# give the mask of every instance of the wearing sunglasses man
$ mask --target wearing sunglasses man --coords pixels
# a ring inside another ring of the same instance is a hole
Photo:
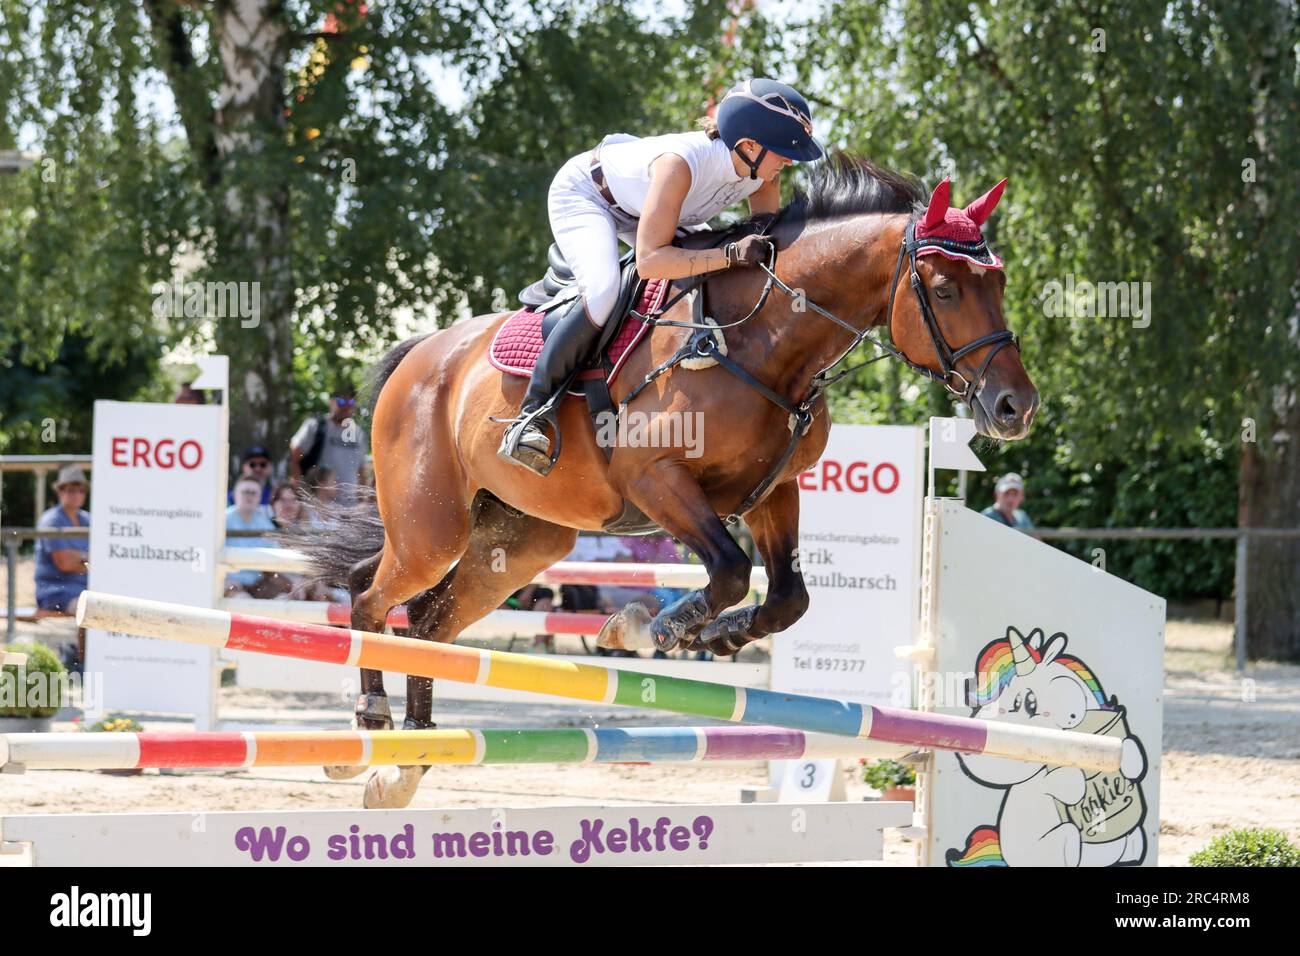
[[[262,446],[252,446],[245,451],[241,458],[240,472],[231,483],[228,492],[228,505],[235,505],[235,485],[241,480],[250,478],[262,485],[260,505],[270,507],[272,488],[273,464],[268,450]]]
[[[357,404],[354,390],[348,386],[336,390],[330,398],[328,415],[316,415],[307,419],[292,438],[289,465],[289,480],[297,489],[304,475],[316,468],[327,468],[332,470],[338,481],[338,502],[351,505],[355,500],[355,486],[361,484],[368,448],[368,437],[356,422]]]

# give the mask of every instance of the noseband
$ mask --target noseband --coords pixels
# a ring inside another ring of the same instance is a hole
[[[972,407],[977,393],[996,354],[1009,343],[1019,349],[1018,337],[1011,330],[1004,329],[988,333],[955,350],[951,348],[940,328],[917,268],[917,253],[921,248],[938,247],[972,255],[986,250],[985,242],[964,242],[946,239],[917,239],[914,234],[916,224],[910,220],[906,227],[891,283],[885,322],[891,338],[895,297],[905,258],[909,262],[910,285],[916,296],[926,329],[930,337],[941,367],[939,374],[913,361],[896,349],[889,351],[915,371],[943,384],[947,390]],[[959,359],[985,346],[992,346],[974,377],[969,379],[956,368]],[[954,379],[961,382],[960,388],[954,383]]]

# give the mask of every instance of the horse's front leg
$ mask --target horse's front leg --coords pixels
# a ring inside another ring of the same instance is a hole
[[[809,600],[797,558],[799,506],[799,495],[796,480],[789,480],[774,487],[768,496],[751,511],[747,518],[757,548],[763,559],[769,578],[767,595],[762,604],[743,607],[722,614],[704,628],[694,643],[718,656],[728,656],[761,637],[786,630],[806,612]]]
[[[650,621],[642,605],[636,603],[613,617],[599,637],[601,646],[635,649],[650,646],[667,652],[684,643],[690,645],[705,626],[727,608],[741,600],[748,591],[752,566],[748,557],[729,534],[693,475],[677,462],[663,462],[650,466],[632,481],[625,492],[627,498],[701,559],[708,573],[709,585],[691,592],[662,610]]]

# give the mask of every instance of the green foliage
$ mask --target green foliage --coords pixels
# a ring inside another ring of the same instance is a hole
[[[128,716],[117,714],[119,715],[110,715],[94,723],[80,728],[83,732],[106,732],[139,733],[144,730],[143,726],[132,718]]]
[[[1002,448],[979,448],[991,471],[973,482],[968,498],[977,507],[989,503],[995,475],[1014,468],[1030,481],[1027,509],[1040,526],[1235,526],[1241,420],[1269,421],[1276,388],[1294,385],[1300,359],[1289,324],[1296,308],[1294,264],[1300,257],[1300,240],[1290,226],[1300,209],[1300,169],[1292,159],[1300,137],[1294,46],[1277,38],[1297,35],[1297,18],[1280,7],[1144,1],[1094,11],[1037,0],[976,4],[947,0],[880,5],[862,0],[837,0],[810,14],[771,71],[820,83],[814,103],[833,140],[933,183],[950,174],[955,202],[967,203],[1006,175],[1009,189],[985,232],[1008,263],[1005,314],[1022,339],[1023,359],[1044,400],[1030,438]],[[1104,546],[1109,570],[1161,594],[1226,596],[1231,590],[1231,542],[1072,542],[1067,549],[1085,556]],[[948,404],[938,386],[911,389],[878,366],[860,376],[856,393],[835,402],[840,420],[920,423]],[[1046,292],[1072,275],[1077,280],[1150,282],[1150,325],[1128,318],[1071,318],[1050,314]]]
[[[915,782],[915,773],[910,765],[892,760],[882,760],[870,763],[861,761],[863,767],[861,779],[871,787],[882,792],[890,788],[912,786]]]
[[[18,643],[0,647],[0,657],[5,653],[27,656],[23,664],[6,663],[0,670],[0,717],[29,718],[44,718],[54,716],[62,705],[64,666],[49,648],[39,644]],[[21,701],[25,706],[16,706]]]
[[[1205,848],[1192,854],[1189,858],[1189,865],[1201,867],[1300,867],[1300,848],[1291,843],[1281,831],[1274,829],[1238,829],[1216,838]]]
[[[1297,13],[1283,4],[1145,0],[1093,9],[1040,0],[830,0],[769,19],[758,5],[741,12],[733,45],[721,40],[734,8],[727,0],[697,0],[678,17],[592,0],[545,0],[517,5],[387,0],[337,34],[319,33],[336,0],[302,0],[271,6],[284,30],[283,97],[247,135],[247,147],[216,155],[222,66],[215,43],[219,5],[159,1],[148,5],[0,0],[0,148],[34,148],[43,162],[0,184],[0,448],[37,452],[35,423],[58,419],[61,438],[88,440],[89,397],[141,397],[162,391],[158,352],[179,342],[229,351],[237,384],[267,355],[267,439],[322,406],[327,392],[405,334],[506,305],[541,272],[548,242],[547,189],[561,163],[616,130],[644,135],[691,128],[711,99],[744,74],[782,76],[809,94],[823,138],[933,182],[950,174],[956,202],[967,203],[1006,174],[1012,181],[986,232],[1009,266],[1005,311],[1044,403],[1031,437],[1013,445],[979,448],[991,471],[971,478],[971,505],[987,504],[995,475],[1014,468],[1029,480],[1028,510],[1039,525],[1235,525],[1241,420],[1256,420],[1263,454],[1272,454],[1274,401],[1300,369],[1294,333],[1300,202]],[[153,287],[180,269],[218,279],[246,267],[241,256],[269,246],[282,254],[292,296],[292,354],[266,330],[152,315]],[[1103,546],[1109,570],[1164,595],[1225,597],[1231,590],[1231,544],[1193,542],[1073,542],[1062,546],[1086,558]],[[832,397],[837,421],[917,423],[952,410],[947,395],[887,361],[859,373]],[[1047,292],[1068,280],[1150,283],[1150,322],[1054,315]],[[246,220],[227,214],[233,196],[283,211],[284,234],[249,236]],[[235,390],[235,446],[248,437],[237,415],[255,392]],[[439,82],[453,72],[464,82],[462,101]]]

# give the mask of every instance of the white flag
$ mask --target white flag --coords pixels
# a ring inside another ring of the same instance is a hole
[[[985,467],[969,447],[969,442],[975,436],[976,428],[974,420],[954,417],[930,417],[930,463],[932,468],[975,471],[985,471]]]

